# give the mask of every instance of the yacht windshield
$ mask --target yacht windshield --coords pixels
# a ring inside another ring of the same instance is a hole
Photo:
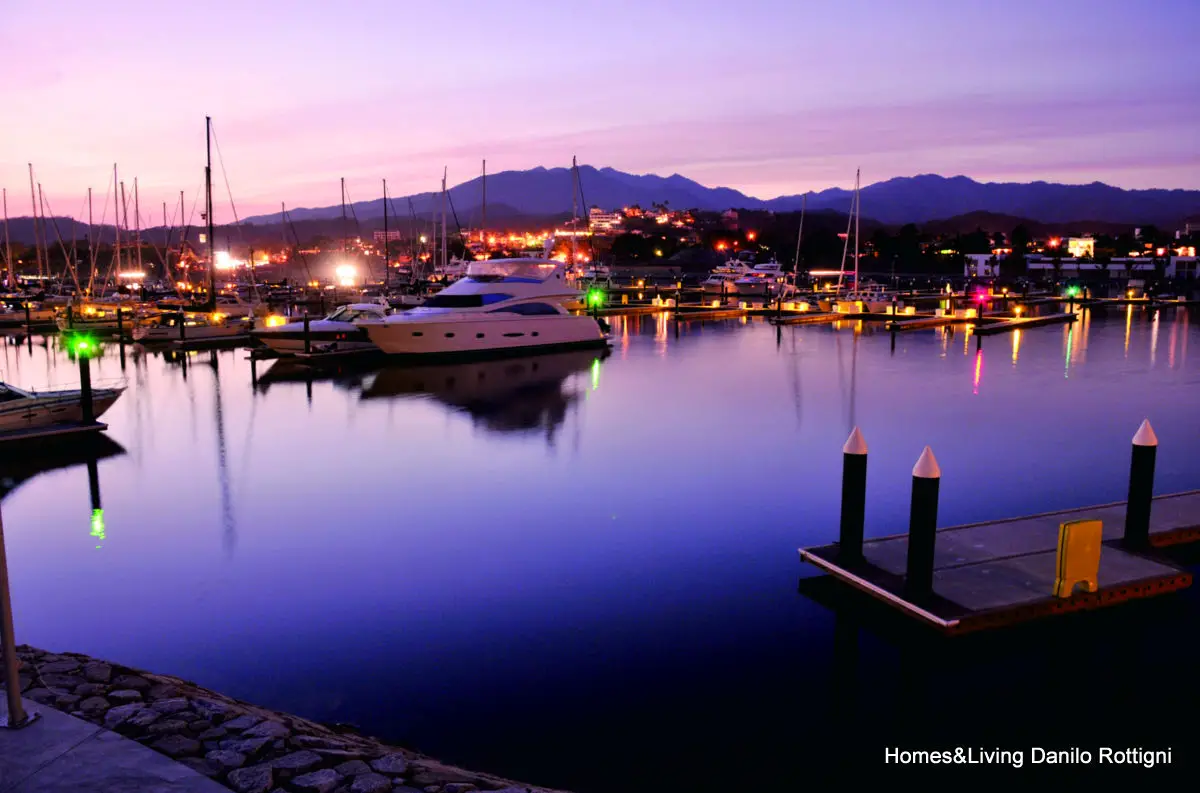
[[[427,308],[477,308],[486,305],[512,299],[513,295],[498,293],[489,293],[485,294],[437,294],[427,299],[423,305]]]

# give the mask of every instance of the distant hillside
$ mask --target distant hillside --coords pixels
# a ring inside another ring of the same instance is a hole
[[[1200,212],[1200,190],[1125,190],[1099,183],[1072,185],[1045,183],[981,183],[964,176],[923,175],[895,178],[862,188],[862,215],[889,224],[920,223],[976,211],[1011,215],[1045,223],[1066,223],[1089,219],[1102,223],[1171,225]],[[584,202],[606,208],[661,203],[677,209],[723,210],[733,208],[797,211],[802,204],[801,194],[762,200],[725,187],[710,188],[677,174],[668,177],[628,174],[611,168],[579,167]],[[507,171],[488,176],[488,204],[505,205],[517,214],[552,215],[571,211],[572,180],[569,168],[537,168],[525,171]],[[452,187],[449,193],[461,223],[478,220],[482,194],[480,177]],[[848,211],[852,193],[839,187],[808,194],[808,208]],[[392,199],[398,213],[407,213],[410,198],[418,215],[438,212],[441,203],[438,192]],[[340,217],[340,206],[289,210],[295,220]],[[378,199],[354,204],[359,220],[382,216],[382,200]],[[278,219],[277,214],[249,218],[247,222],[262,223]]]
[[[964,176],[921,175],[913,177],[899,177],[862,188],[862,214],[887,223],[921,223],[977,210],[1029,218],[1044,223],[1080,222],[1085,219],[1108,223],[1173,225],[1186,216],[1200,212],[1200,190],[1124,190],[1097,182],[1086,185],[1065,185],[1038,181],[1031,183],[980,183]],[[809,195],[808,206],[848,206],[850,194],[836,188]],[[799,209],[801,196],[787,196],[765,202],[770,208],[780,210]]]
[[[1000,232],[1008,235],[1017,225],[1024,225],[1034,238],[1058,235],[1065,236],[1087,233],[1115,235],[1134,231],[1135,224],[1117,223],[1090,220],[1044,223],[1030,218],[983,211],[975,211],[947,218],[928,221],[920,224],[921,229],[925,234],[938,235],[965,234],[980,230],[990,233]]]
[[[1181,228],[1185,218],[1200,219],[1200,190],[1125,190],[1102,184],[1070,185],[1047,183],[980,183],[964,176],[919,175],[870,184],[862,189],[863,224],[872,221],[895,227],[909,222],[929,227],[927,231],[1011,230],[1009,223],[1024,222],[1036,236],[1036,223],[1063,229],[1054,233],[1114,231],[1151,223],[1167,229]],[[801,194],[762,200],[725,187],[707,187],[682,176],[633,175],[610,168],[580,167],[581,213],[588,205],[610,209],[637,204],[647,209],[656,203],[679,209],[793,212],[801,209]],[[542,168],[501,172],[487,177],[488,225],[549,222],[569,216],[572,206],[572,176],[569,168]],[[478,177],[449,189],[453,209],[449,227],[477,227],[481,221],[482,180]],[[400,229],[415,215],[427,224],[441,210],[441,193],[430,192],[391,198],[389,212]],[[342,234],[341,205],[323,207],[288,209],[291,222],[329,236]],[[843,188],[833,188],[808,194],[808,210],[848,212],[852,193]],[[353,233],[355,217],[364,229],[377,227],[383,215],[382,198],[353,203],[348,233]],[[13,240],[29,244],[34,238],[31,218],[14,218],[9,220]],[[246,218],[264,236],[281,221],[279,212]],[[59,218],[59,231],[66,240],[72,235],[71,219]],[[107,226],[102,241],[112,241],[112,228]],[[48,239],[55,245],[54,229],[50,228]]]

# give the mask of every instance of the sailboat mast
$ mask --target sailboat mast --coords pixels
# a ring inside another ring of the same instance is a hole
[[[860,181],[860,169],[856,170],[854,228],[854,239],[855,243],[854,252],[855,257],[854,262],[855,286],[855,290],[858,291],[860,287],[859,278],[859,233],[861,210]]]
[[[45,272],[38,274],[50,277],[50,264],[48,240],[48,236],[45,224],[45,208],[42,187],[39,181],[37,186],[37,190],[39,209],[39,213],[42,219],[41,231],[44,261],[45,261]]]
[[[802,196],[802,206],[798,232],[796,250],[793,271],[793,276],[794,282],[798,278],[802,236],[804,220],[805,221],[807,193]]]
[[[208,302],[211,308],[215,309],[216,291],[215,282],[215,248],[212,191],[211,142],[211,117],[206,116],[206,160],[205,175],[207,240],[208,244],[209,269],[209,291]]]
[[[122,213],[123,221],[122,225],[127,231],[129,226],[128,217],[128,208],[124,184],[122,180],[120,187],[120,208]],[[120,271],[117,271],[119,278]],[[127,260],[129,258],[127,254]]]
[[[342,235],[342,250],[343,258],[345,257],[347,246],[347,219],[345,197],[345,180],[343,176],[340,180],[341,194]]]
[[[388,227],[388,205],[386,179],[382,179],[383,206],[383,249],[384,285],[385,291],[388,287],[389,281],[389,252],[388,248],[389,244]]]
[[[110,266],[110,270],[120,271],[121,248],[120,247],[120,198],[117,166],[114,162],[113,171],[114,203],[114,236],[113,259]]]
[[[96,271],[96,249],[97,243],[94,232],[93,213],[93,205],[92,188],[88,187],[88,237],[89,269],[88,286],[85,293],[90,297]]]
[[[572,166],[572,219],[571,242],[571,254],[570,258],[572,267],[575,266],[577,259],[577,239],[576,235],[578,227],[578,171],[576,157],[573,155]]]
[[[839,276],[837,286],[837,294],[840,295],[842,291],[846,260],[848,253],[849,239],[852,228],[856,199],[852,198],[851,208],[847,223],[847,230],[844,241],[843,254],[839,271]]]
[[[30,181],[31,199],[31,204],[34,222],[35,254],[37,262],[39,276],[43,275],[43,267],[42,254],[36,197],[32,164],[28,163]]]
[[[7,209],[7,191],[4,187],[1,194],[2,196],[3,212],[3,221],[5,240],[5,257],[7,268],[7,287],[9,291],[15,291],[16,287],[15,273],[9,229]]]
[[[441,243],[441,253],[443,272],[448,265],[448,249],[447,226],[447,203],[448,199],[447,184],[447,169],[445,166],[442,182],[442,208],[441,212],[442,216],[441,231],[442,238]]]
[[[486,158],[482,163],[482,206],[481,229],[480,240],[486,257],[487,254],[487,214],[486,175],[487,177],[486,166]]]
[[[136,249],[137,269],[140,273],[143,267],[142,256],[142,250],[140,232],[140,207],[139,200],[138,179],[135,175],[134,184],[135,222],[135,241]]]

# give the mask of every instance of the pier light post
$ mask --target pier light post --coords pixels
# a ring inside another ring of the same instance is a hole
[[[7,728],[18,729],[26,726],[37,717],[26,714],[21,698],[21,691],[9,586],[2,516],[0,516],[0,639],[8,712]]]
[[[865,501],[868,448],[860,429],[855,426],[843,447],[843,465],[840,526],[839,531],[839,560],[849,564],[861,562],[865,517]]]
[[[73,342],[75,352],[79,361],[81,390],[80,388],[81,422],[86,425],[95,423],[95,419],[90,369],[90,358],[95,349],[95,344],[87,335],[77,337]]]
[[[940,469],[930,447],[926,446],[913,469],[912,489],[906,570],[905,591],[909,596],[917,598],[927,597],[932,594],[932,584],[940,478]]]
[[[1131,549],[1145,549],[1149,547],[1149,527],[1153,494],[1153,487],[1157,446],[1157,438],[1147,418],[1141,425],[1132,440],[1132,454],[1123,543]]]

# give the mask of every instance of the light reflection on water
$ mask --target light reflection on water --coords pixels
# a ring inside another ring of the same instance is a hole
[[[1191,407],[1199,377],[1186,356],[1194,325],[1183,308],[1150,313],[1130,307],[974,343],[962,326],[898,334],[894,350],[883,326],[853,321],[776,329],[759,320],[676,324],[666,315],[612,319],[612,354],[577,353],[441,367],[343,368],[317,380],[281,362],[252,369],[244,351],[156,355],[110,348],[92,366],[96,381],[124,377],[130,389],[104,418],[112,426],[103,449],[3,462],[0,481],[19,639],[53,649],[75,650],[190,678],[237,696],[326,720],[348,721],[450,760],[542,783],[585,790],[650,790],[665,779],[696,791],[721,782],[689,758],[717,753],[746,770],[744,782],[791,781],[799,750],[825,741],[818,691],[836,652],[831,612],[797,592],[797,546],[827,542],[836,535],[840,447],[853,425],[861,425],[872,453],[866,531],[875,536],[904,530],[911,467],[924,444],[933,446],[943,470],[941,521],[958,523],[1123,499],[1130,436],[1147,416],[1161,437],[1157,485],[1160,493],[1198,486],[1200,469],[1190,450],[1200,419]],[[4,380],[26,387],[73,384],[78,370],[52,339],[27,346],[10,339],[3,347]],[[895,647],[864,631],[863,686],[890,679]],[[969,686],[960,701],[929,708],[957,725],[976,702]],[[1020,702],[1015,682],[988,680],[989,696]],[[960,674],[969,682],[981,662],[967,660]]]

